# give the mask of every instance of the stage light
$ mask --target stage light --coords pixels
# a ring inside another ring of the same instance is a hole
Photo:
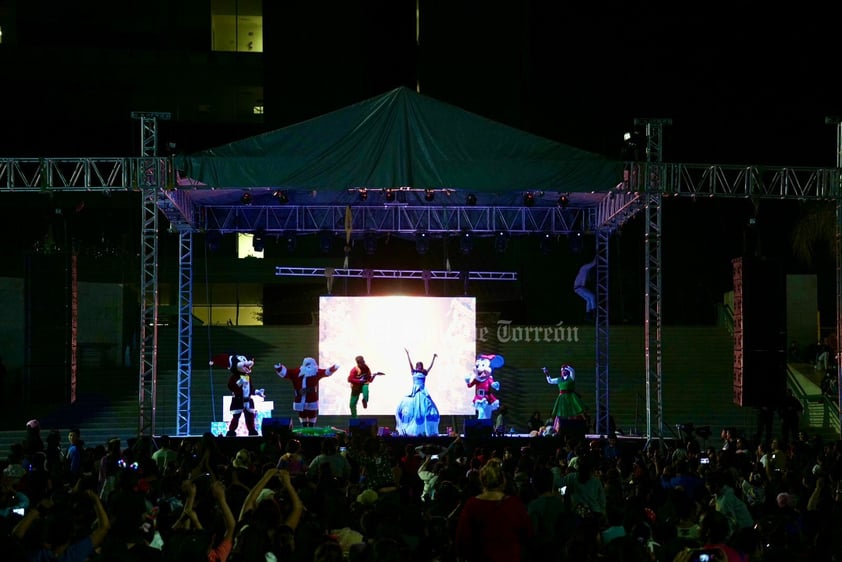
[[[466,198],[466,204],[469,206],[475,206],[477,202],[477,196],[473,193],[469,193]]]
[[[569,205],[570,199],[569,201],[569,196],[565,194],[561,194],[558,200],[558,204],[561,208],[565,208]]]
[[[282,190],[275,190],[273,193],[273,198],[277,199],[280,204],[286,204],[290,201],[286,192]]]
[[[494,240],[495,250],[499,253],[503,253],[506,251],[508,242],[508,235],[502,231],[498,231],[495,236],[495,242]]]
[[[377,240],[376,235],[372,233],[369,233],[365,235],[363,242],[365,253],[370,256],[375,255],[377,248]]]
[[[222,240],[222,234],[218,231],[208,231],[206,237],[206,241],[207,249],[210,253],[214,253],[218,251],[220,247]]]
[[[462,232],[460,239],[460,250],[463,255],[468,255],[472,251],[473,247],[473,236],[471,232],[467,230]]]
[[[297,239],[296,235],[294,231],[286,231],[283,236],[286,243],[286,248],[288,252],[294,252],[296,248],[297,244]]]
[[[535,203],[535,197],[533,193],[531,192],[526,192],[523,196],[523,205],[527,207],[532,207]]]
[[[385,197],[387,202],[394,202],[395,200],[395,193],[392,189],[388,189],[387,188]]]
[[[415,237],[416,250],[419,255],[426,255],[429,251],[429,238],[426,232],[422,231],[417,231]]]
[[[252,196],[251,192],[247,191],[242,194],[241,199],[241,203],[245,204],[246,205],[250,205],[252,201],[253,196]]]
[[[551,233],[542,233],[539,243],[540,250],[543,255],[550,255],[553,250],[553,241]]]
[[[360,200],[363,201],[367,200],[368,194],[368,190],[364,188],[358,191],[358,195]]]
[[[332,248],[333,244],[333,233],[328,230],[322,230],[319,235],[319,239],[320,249],[322,253],[326,254],[330,252]]]
[[[579,255],[583,252],[584,248],[584,243],[583,234],[581,230],[577,230],[572,232],[568,236],[568,242],[571,253],[575,255]]]
[[[435,196],[434,191],[431,189],[426,189],[425,192],[424,199],[429,202],[433,201]]]
[[[255,252],[263,252],[265,248],[265,233],[262,229],[254,232],[252,240],[252,246]]]

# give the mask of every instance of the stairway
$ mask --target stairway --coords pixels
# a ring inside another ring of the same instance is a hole
[[[16,413],[15,418],[20,421],[21,429],[14,428],[0,432],[0,455],[5,456],[13,444],[22,441],[25,435],[25,422],[33,418],[38,419],[41,426],[42,438],[46,438],[48,431],[58,430],[62,437],[62,445],[67,446],[67,433],[74,428],[79,428],[83,439],[88,447],[103,444],[115,436],[124,439],[123,446],[127,445],[127,439],[137,435],[139,421],[137,372],[133,369],[118,367],[105,370],[89,369],[79,375],[77,386],[77,398],[74,403],[57,405],[35,404],[25,413]]]
[[[838,405],[834,401],[823,395],[820,386],[820,376],[810,364],[798,363],[789,363],[788,368],[788,383],[795,396],[799,398],[804,406],[804,413],[801,420],[803,429],[810,435],[819,435],[824,441],[840,439],[840,419]]]

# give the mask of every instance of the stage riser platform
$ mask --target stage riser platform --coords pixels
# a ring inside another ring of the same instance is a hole
[[[565,446],[566,440],[562,437],[532,437],[522,434],[485,437],[466,437],[460,434],[466,454],[471,455],[480,447],[487,453],[497,452],[500,456],[507,449],[518,455],[528,448],[531,454],[538,456],[554,456],[557,450]],[[398,457],[402,456],[407,445],[414,447],[426,445],[442,448],[448,447],[455,440],[454,436],[441,435],[436,437],[417,437],[395,436],[381,437],[385,445]],[[233,458],[239,450],[244,449],[257,453],[265,440],[264,436],[236,437],[214,436],[214,443],[229,458]],[[320,453],[325,436],[293,435],[281,438],[280,443],[283,448],[290,439],[297,439],[301,444],[305,457],[311,459]],[[641,450],[648,441],[641,437],[618,437],[618,447],[622,454],[633,454]],[[189,446],[201,440],[202,436],[172,437],[173,446]],[[587,443],[601,439],[599,435],[587,435],[583,437]],[[352,440],[350,435],[338,433],[339,440]],[[362,436],[363,440],[369,436]]]

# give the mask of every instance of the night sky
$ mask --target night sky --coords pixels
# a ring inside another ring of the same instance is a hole
[[[382,0],[363,2],[265,2],[265,126],[234,125],[212,126],[175,120],[162,125],[162,143],[176,142],[181,151],[195,151],[295,123],[380,94],[398,86],[419,87],[422,93],[480,115],[567,144],[619,159],[623,133],[633,128],[634,118],[671,118],[674,124],[664,127],[664,160],[668,162],[833,167],[836,161],[836,126],[825,124],[825,117],[842,115],[842,99],[836,90],[835,14],[818,12],[804,14],[763,4],[762,11],[748,13],[706,5],[704,12],[675,16],[659,14],[642,3],[606,9],[596,17],[576,14],[563,2],[422,2],[420,48],[415,42],[415,1]],[[746,202],[677,201],[664,206],[664,280],[671,288],[667,309],[674,320],[697,321],[730,284],[730,259],[744,251],[748,218],[756,218],[766,256],[785,258],[791,271],[821,271],[827,264],[799,265],[789,257],[789,231],[802,210],[798,202],[762,202],[758,210]],[[110,84],[107,65],[75,80],[56,80],[27,91],[26,81],[14,83],[16,100],[31,99],[28,112],[7,104],[0,119],[0,155],[29,157],[49,148],[49,155],[78,154],[90,145],[90,156],[138,154],[136,123],[127,118],[130,110],[170,110],[166,107],[131,107],[131,95],[114,99],[127,86]],[[620,264],[615,289],[624,294],[641,294],[642,267],[639,220],[616,238]],[[98,213],[93,223],[122,219],[114,209]],[[169,75],[160,89],[174,92],[179,85]],[[553,259],[575,260],[564,252]],[[45,75],[37,66],[30,73]]]

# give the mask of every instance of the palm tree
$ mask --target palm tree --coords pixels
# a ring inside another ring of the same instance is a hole
[[[818,201],[806,203],[802,206],[800,215],[793,227],[792,234],[792,247],[794,257],[810,268],[814,268],[818,262],[828,258],[834,263],[836,254],[836,234],[837,230],[835,202]]]

